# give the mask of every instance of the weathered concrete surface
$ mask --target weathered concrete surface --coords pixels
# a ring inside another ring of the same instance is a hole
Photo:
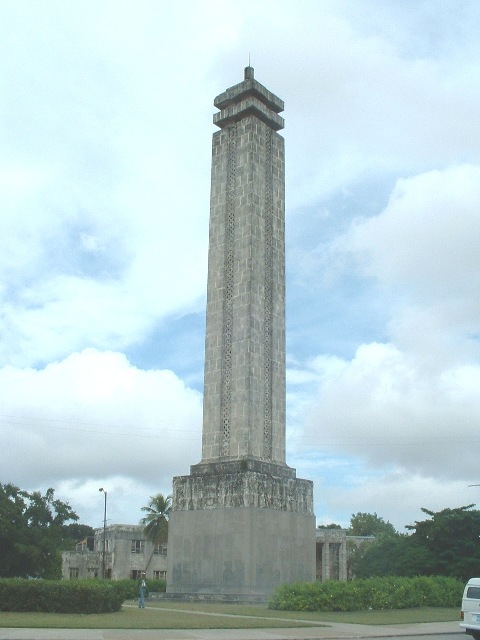
[[[283,582],[311,579],[312,551],[315,547],[310,535],[306,536],[305,532],[315,532],[312,516],[291,512],[283,512],[270,509],[246,508],[234,508],[175,512],[175,533],[183,547],[183,554],[174,558],[172,580],[177,592],[234,594],[240,596],[269,596],[273,587]],[[293,556],[296,560],[295,565],[290,561]]]

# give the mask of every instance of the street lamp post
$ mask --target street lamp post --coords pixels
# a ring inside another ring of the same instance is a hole
[[[103,533],[103,540],[102,563],[102,578],[105,579],[106,568],[105,564],[106,546],[106,530],[107,508],[107,491],[103,488],[99,488],[99,491],[104,493],[104,510]]]

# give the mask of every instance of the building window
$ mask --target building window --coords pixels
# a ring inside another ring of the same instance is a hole
[[[135,569],[131,570],[131,579],[138,580],[145,577],[145,575],[144,571]]]
[[[70,579],[74,579],[78,578],[79,574],[79,568],[70,568],[70,573],[69,571]]]
[[[166,579],[166,571],[155,570],[153,573],[154,579]]]
[[[87,568],[87,577],[88,579],[93,578],[98,578],[98,568]]]
[[[97,538],[95,542],[95,546],[94,550],[98,552],[102,552],[103,550],[103,536],[98,538]],[[113,539],[105,539],[105,550],[106,552],[110,552],[113,548]]]
[[[75,545],[75,548],[77,552],[83,552],[88,550],[87,542],[87,538],[85,538],[85,539],[79,542]]]
[[[154,554],[159,555],[167,555],[167,545],[163,544],[156,544],[154,548]]]
[[[145,541],[143,540],[132,540],[131,547],[131,553],[138,553],[142,554],[144,553]]]

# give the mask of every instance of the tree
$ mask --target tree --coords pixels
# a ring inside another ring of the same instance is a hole
[[[141,523],[145,525],[145,533],[147,538],[157,545],[167,542],[168,536],[168,521],[172,506],[172,499],[171,495],[165,496],[160,493],[151,497],[149,504],[145,507],[142,507],[142,511],[146,511],[147,515],[141,519]]]
[[[355,566],[355,577],[362,578],[381,576],[402,576],[413,577],[420,574],[417,567],[428,565],[430,555],[426,549],[411,544],[410,536],[396,534],[392,536],[385,536],[364,550],[363,555],[358,560]]]
[[[26,507],[26,498],[27,494],[14,485],[10,484],[0,485],[0,577],[10,577],[21,576],[23,572],[24,556],[19,545],[23,545],[23,541],[26,524],[26,520],[24,514]]]
[[[430,518],[405,527],[413,533],[409,535],[383,536],[373,545],[367,549],[355,568],[357,577],[396,575],[406,576],[425,575],[441,575],[458,578],[464,581],[472,575],[480,574],[480,511],[472,510],[473,504],[452,509],[448,508],[435,512],[421,508]]]
[[[429,520],[419,521],[405,528],[413,532],[411,538],[412,544],[427,550],[429,559],[428,565],[418,567],[423,574],[452,576],[464,580],[480,572],[480,511],[471,509],[476,505],[471,504],[456,508],[447,508],[437,512],[422,508],[423,512],[430,516]]]
[[[352,536],[373,536],[378,537],[381,535],[395,535],[396,531],[393,525],[389,522],[380,517],[375,513],[372,514],[359,512],[352,515],[349,528],[347,531],[347,535]]]
[[[76,521],[78,517],[68,504],[56,499],[52,487],[43,495],[37,491],[29,493],[12,484],[0,485],[0,577],[26,577],[57,578],[61,576],[61,555],[66,523],[71,520]]]
[[[79,542],[86,539],[89,549],[93,551],[93,546],[95,531],[91,526],[77,523],[73,523],[68,525],[64,526],[64,538],[62,546],[63,549],[67,550],[71,549]]]
[[[358,512],[352,515],[349,529],[347,529],[347,536],[358,536],[364,538],[371,538],[371,540],[360,541],[351,539],[347,541],[348,556],[347,563],[347,572],[349,579],[356,577],[360,577],[362,571],[371,571],[370,565],[365,569],[363,568],[364,562],[364,558],[370,553],[372,545],[377,547],[383,538],[389,539],[398,535],[393,526],[390,522],[385,522],[384,519],[376,514]],[[388,575],[388,573],[375,573],[374,575]],[[375,570],[378,570],[376,559],[374,562]],[[382,561],[381,554],[378,560]],[[374,561],[373,557],[369,556]]]

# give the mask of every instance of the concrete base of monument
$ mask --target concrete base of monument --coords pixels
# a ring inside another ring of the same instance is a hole
[[[174,479],[174,508],[169,521],[167,596],[184,594],[190,597],[215,596],[216,601],[228,599],[246,602],[265,601],[281,583],[315,580],[316,545],[315,538],[315,519],[311,510],[313,486],[310,481],[293,478],[281,478],[254,471],[245,471],[240,473],[220,475],[182,476]]]

